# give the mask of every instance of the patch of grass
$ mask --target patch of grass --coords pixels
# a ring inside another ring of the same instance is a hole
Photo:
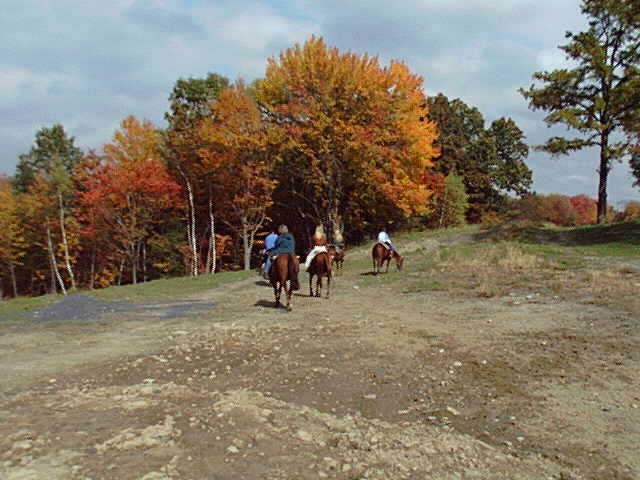
[[[96,299],[108,301],[110,300],[140,302],[181,298],[188,295],[215,288],[231,283],[244,280],[253,277],[257,277],[254,270],[246,271],[222,272],[211,275],[201,275],[197,277],[185,277],[155,280],[134,285],[118,286],[113,286],[106,289],[82,292]]]
[[[493,228],[477,235],[477,240],[506,241],[511,241],[534,244],[539,246],[546,245],[570,247],[577,254],[597,256],[638,256],[640,244],[640,222],[634,221],[604,225],[595,225],[572,227],[558,227],[527,222],[508,223]]]
[[[28,313],[43,308],[52,303],[61,299],[63,295],[55,295],[51,294],[37,297],[20,297],[13,299],[0,301],[0,314],[4,315]]]
[[[426,291],[447,291],[449,288],[448,283],[438,280],[428,279],[430,280],[425,280],[419,281],[408,286],[401,292],[407,294],[416,293],[420,293]]]

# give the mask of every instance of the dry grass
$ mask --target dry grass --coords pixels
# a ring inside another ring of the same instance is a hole
[[[440,263],[451,270],[472,270],[479,273],[483,271],[516,272],[528,271],[539,268],[545,261],[541,258],[532,254],[526,253],[516,246],[512,245],[499,243],[499,244],[482,245],[474,249],[470,252],[466,251],[457,251],[451,256]]]

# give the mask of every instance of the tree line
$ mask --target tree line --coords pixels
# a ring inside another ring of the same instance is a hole
[[[384,226],[390,230],[446,227],[464,223],[493,222],[517,212],[537,212],[542,218],[562,225],[606,220],[606,176],[613,160],[639,151],[633,140],[639,122],[629,104],[638,105],[640,85],[636,53],[628,45],[638,41],[637,12],[634,2],[583,1],[583,12],[593,18],[587,33],[568,36],[572,42],[563,48],[572,59],[583,58],[577,69],[538,73],[533,76],[547,85],[521,91],[532,107],[549,110],[548,123],[564,123],[589,137],[580,141],[554,138],[541,147],[556,154],[595,144],[603,149],[598,202],[585,198],[544,198],[531,193],[532,173],[525,163],[529,152],[523,133],[512,118],[500,118],[487,125],[479,109],[441,94],[426,96],[422,79],[399,60],[382,67],[378,58],[339,51],[315,36],[269,59],[264,77],[249,84],[213,73],[201,78],[178,79],[169,96],[165,129],[131,116],[122,121],[111,142],[83,153],[60,124],[40,129],[29,152],[20,156],[15,175],[0,182],[0,270],[4,295],[31,295],[144,281],[160,277],[209,274],[225,268],[251,268],[256,242],[274,224],[287,223],[295,235],[302,254],[316,225],[322,224],[332,240],[338,236],[355,245]],[[624,144],[606,144],[617,128],[626,133]],[[609,46],[610,35],[618,35],[619,42]]]

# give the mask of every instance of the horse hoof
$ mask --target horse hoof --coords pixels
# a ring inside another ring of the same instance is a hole
[[[287,311],[292,311],[292,306],[289,305],[286,307]]]

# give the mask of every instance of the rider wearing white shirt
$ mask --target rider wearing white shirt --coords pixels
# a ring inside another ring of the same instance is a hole
[[[381,229],[383,230],[379,232],[378,237],[378,242],[379,242],[386,246],[390,250],[395,252],[395,249],[388,234],[385,229]]]

